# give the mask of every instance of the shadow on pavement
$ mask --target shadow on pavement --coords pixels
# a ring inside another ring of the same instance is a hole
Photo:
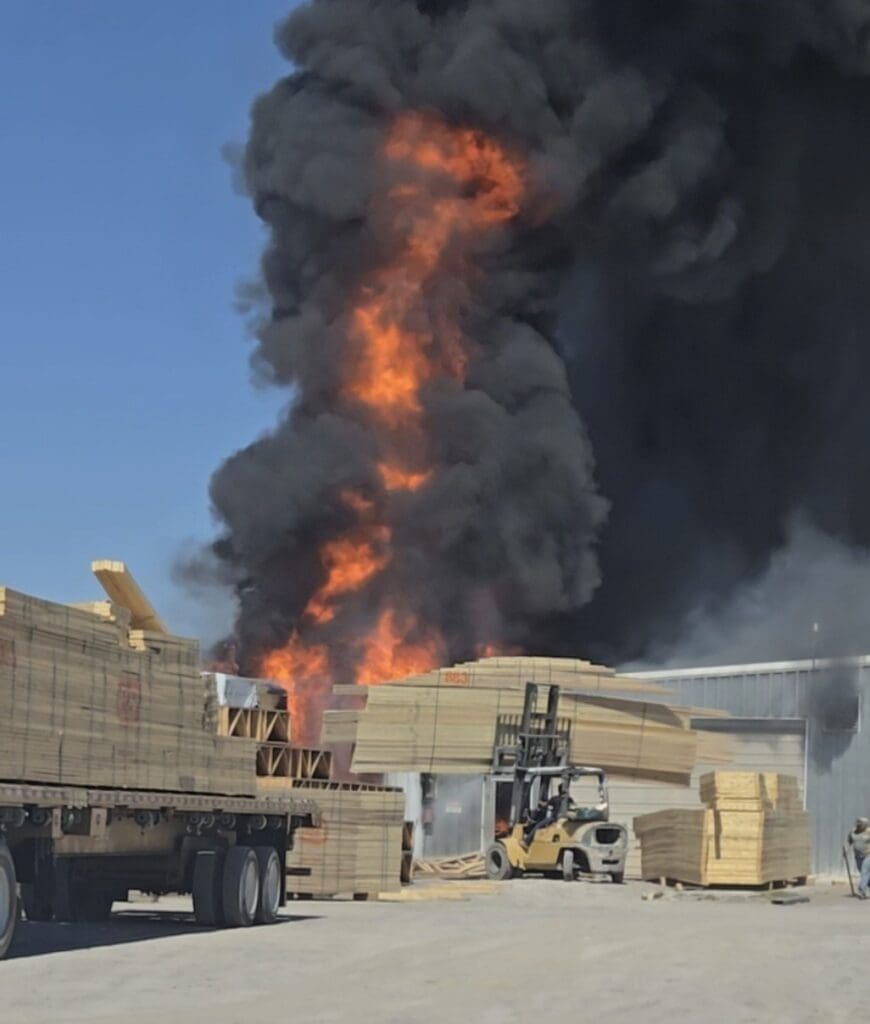
[[[107,922],[99,923],[64,924],[21,921],[18,925],[12,947],[5,959],[10,960],[62,952],[101,947],[166,938],[194,933],[209,934],[219,930],[205,928],[194,923],[190,914],[171,910],[160,910],[156,908],[116,911]],[[316,915],[294,915],[283,915],[274,924],[260,927],[274,928],[302,921],[318,919]]]

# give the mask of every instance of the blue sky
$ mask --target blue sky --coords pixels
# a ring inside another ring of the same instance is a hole
[[[293,5],[291,0],[167,0],[145,4],[108,0],[5,0],[0,6],[0,124],[3,158],[0,187],[0,396],[0,584],[61,601],[100,596],[88,569],[92,558],[126,559],[174,630],[208,636],[227,609],[205,608],[176,589],[169,568],[180,550],[212,534],[207,494],[209,475],[223,458],[271,426],[287,397],[280,392],[254,390],[247,371],[251,341],[234,304],[236,283],[254,274],[264,235],[247,199],[234,193],[221,147],[245,139],[250,101],[289,69],[271,42],[273,26]]]

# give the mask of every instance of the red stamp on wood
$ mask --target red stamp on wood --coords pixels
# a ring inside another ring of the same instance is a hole
[[[141,702],[141,685],[139,677],[132,673],[122,672],[119,677],[116,702],[117,716],[119,722],[124,725],[133,725],[139,723]]]
[[[470,677],[468,672],[452,670],[443,671],[443,680],[445,684],[457,686],[468,686]]]
[[[14,639],[4,639],[0,638],[0,668],[16,668],[15,642]]]

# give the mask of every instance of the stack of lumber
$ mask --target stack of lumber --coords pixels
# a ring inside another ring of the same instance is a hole
[[[499,723],[518,720],[523,708],[524,688],[518,685],[491,686],[409,685],[402,683],[369,687],[364,708],[325,712],[322,746],[354,742],[352,771],[362,773],[410,771],[471,774],[484,772],[491,768]],[[598,696],[569,689],[561,691],[558,716],[570,721],[570,761],[598,765],[615,774],[687,784],[697,760],[698,736],[688,726],[688,714],[660,703]]]
[[[793,776],[771,773],[730,772],[716,771],[701,776],[700,793],[706,807],[701,809],[664,810],[634,818],[634,830],[641,842],[642,876],[649,879],[664,878],[700,885],[760,885],[806,877],[809,872],[810,855],[807,813],[802,809],[798,780]]]
[[[197,642],[168,635],[121,563],[96,563],[113,588],[112,601],[74,607],[30,597],[7,588],[0,588],[0,780],[241,795],[254,792],[255,743],[217,737],[206,721],[207,696],[197,665],[199,654]],[[117,606],[131,581],[134,608]]]
[[[701,776],[699,788],[701,800],[707,806],[715,810],[769,810],[798,811],[803,809],[798,778],[794,776],[767,772],[713,771]]]
[[[525,656],[499,656],[485,658],[471,662],[463,662],[394,681],[405,686],[444,686],[468,688],[499,688],[524,690],[526,682],[554,685],[587,693],[637,693],[663,695],[669,691],[656,683],[618,675],[614,670],[580,659]],[[360,687],[339,685],[333,691],[339,696],[356,695]]]
[[[299,828],[294,835],[294,846],[287,856],[287,893],[313,897],[372,894],[397,890],[400,886],[403,851],[404,795],[401,790],[354,784],[318,782],[296,782],[293,789],[315,800],[320,810],[321,820],[319,828]]]

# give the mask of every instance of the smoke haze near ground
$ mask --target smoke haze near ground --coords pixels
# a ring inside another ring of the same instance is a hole
[[[262,267],[272,309],[259,326],[254,368],[260,380],[298,389],[298,399],[277,431],[229,459],[214,476],[211,494],[223,531],[213,550],[240,600],[238,633],[251,653],[285,641],[320,577],[319,546],[347,526],[342,488],[377,489],[372,426],[335,399],[347,346],[341,318],[347,295],[388,249],[391,236],[374,212],[384,173],[379,157],[388,125],[403,110],[434,112],[448,123],[480,129],[523,158],[528,176],[520,215],[473,252],[482,274],[471,292],[460,273],[445,274],[425,309],[456,295],[474,351],[463,388],[435,383],[424,396],[432,482],[389,506],[397,556],[384,576],[335,629],[357,629],[381,590],[399,596],[446,637],[446,656],[470,656],[478,640],[530,646],[535,653],[585,654],[611,663],[714,645],[711,631],[682,630],[714,607],[739,631],[741,602],[788,577],[790,524],[798,510],[817,549],[807,565],[831,562],[835,586],[847,550],[870,542],[867,405],[870,250],[870,9],[858,2],[674,0],[480,0],[474,3],[391,0],[318,0],[295,11],[277,30],[275,39],[297,70],[256,103],[243,167],[246,187],[271,236]],[[744,631],[743,646],[774,657],[778,627],[751,639]],[[816,602],[826,603],[830,582],[815,572]]]

